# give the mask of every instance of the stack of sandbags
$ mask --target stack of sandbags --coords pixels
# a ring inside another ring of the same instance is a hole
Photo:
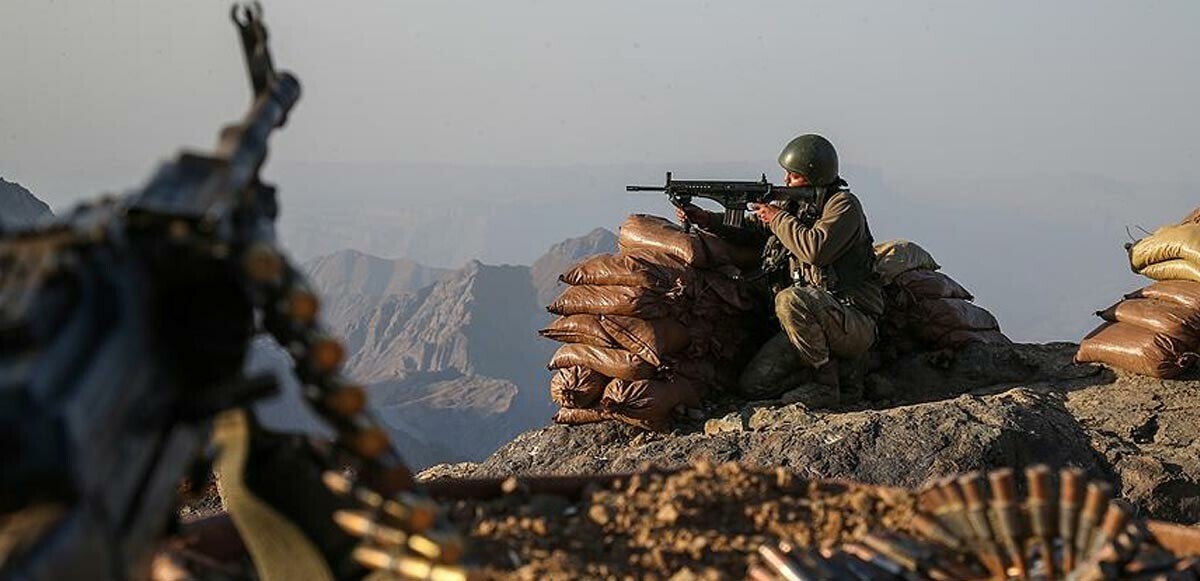
[[[563,408],[555,415],[555,422],[573,424],[615,419],[651,430],[666,430],[674,413],[698,406],[706,392],[725,389],[734,379],[742,358],[757,344],[757,330],[766,317],[754,312],[761,304],[750,285],[736,275],[758,263],[758,250],[735,246],[701,231],[688,232],[662,218],[634,214],[620,227],[619,253],[592,257],[574,266],[559,277],[569,287],[546,309],[560,316],[539,333],[562,344],[548,366],[555,371],[550,388],[552,399]]]
[[[974,297],[956,281],[940,271],[940,267],[930,254],[914,242],[903,240],[893,240],[876,245],[876,270],[884,283],[885,313],[879,322],[881,341],[901,353],[924,349],[959,349],[971,343],[1011,343],[1000,331],[998,323],[992,314],[972,302]]]
[[[1200,346],[1200,222],[1200,208],[1178,225],[1166,226],[1128,247],[1132,270],[1159,282],[1125,296],[1125,300],[1097,313],[1105,322],[1082,340],[1076,360],[1080,362],[1101,363],[1136,373],[1159,378],[1173,378],[1180,375],[1200,359],[1196,352]]]
[[[1200,282],[1200,224],[1195,223],[1190,215],[1190,221],[1176,225],[1162,227],[1149,236],[1130,246],[1129,251],[1131,266],[1134,271],[1154,280],[1188,280]]]

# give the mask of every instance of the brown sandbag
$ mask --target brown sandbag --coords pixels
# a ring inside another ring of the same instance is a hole
[[[597,286],[586,285],[568,287],[546,310],[559,315],[586,314],[632,316],[644,318],[663,318],[671,314],[668,295],[641,288],[624,286]]]
[[[1127,323],[1169,336],[1182,342],[1189,348],[1195,348],[1200,337],[1200,310],[1191,309],[1171,302],[1152,299],[1126,299],[1096,314],[1106,321]]]
[[[914,270],[937,270],[941,268],[931,254],[917,244],[907,240],[897,239],[879,243],[874,246],[876,257],[875,269],[885,284],[890,284],[898,274]]]
[[[622,348],[637,355],[650,364],[658,367],[663,365],[663,357],[674,354],[686,348],[690,340],[687,327],[671,319],[642,319],[633,317],[613,316],[603,316],[598,320],[604,331]]]
[[[993,315],[985,309],[963,299],[949,298],[923,300],[919,301],[911,311],[912,323],[918,331],[923,327],[931,327],[943,329],[947,331],[958,330],[999,330],[999,324]]]
[[[696,271],[696,277],[686,286],[685,291],[695,302],[711,305],[718,310],[727,314],[735,314],[753,310],[759,306],[759,299],[756,295],[753,286],[742,279],[736,279],[717,271]]]
[[[578,366],[571,366],[557,370],[551,378],[550,387],[550,393],[552,401],[562,407],[574,409],[591,407],[598,402],[611,378],[586,367]]]
[[[911,270],[897,275],[894,279],[894,283],[915,298],[920,299],[931,299],[948,298],[968,300],[974,299],[973,295],[958,283],[948,276],[940,272],[920,269],[922,270]]]
[[[597,408],[577,409],[561,408],[555,414],[552,419],[555,423],[567,425],[581,425],[600,422],[610,418],[602,409]]]
[[[1012,344],[1012,340],[998,330],[953,330],[941,336],[938,341],[938,346],[943,348],[960,349],[972,343],[995,344],[1005,345]]]
[[[1105,323],[1085,337],[1074,360],[1081,363],[1102,363],[1132,372],[1159,378],[1174,378],[1181,374],[1197,360],[1197,354],[1188,350],[1181,342],[1165,335],[1127,323]]]
[[[1200,207],[1197,207],[1183,219],[1180,223],[1181,225],[1192,224],[1200,224]]]
[[[558,317],[545,328],[538,331],[541,336],[562,343],[577,343],[608,348],[620,348],[619,344],[614,341],[603,328],[598,315],[583,314]]]
[[[630,380],[649,379],[657,373],[657,368],[631,352],[620,349],[610,349],[578,344],[565,344],[555,352],[548,367],[550,369],[561,369],[576,366],[585,367],[609,377]]]
[[[672,380],[624,381],[617,379],[608,384],[602,399],[603,409],[610,417],[641,428],[654,431],[666,431],[669,427],[672,416],[679,406],[695,407],[700,405],[700,391],[695,384],[690,381],[681,378]]]
[[[1200,264],[1200,224],[1182,224],[1161,227],[1152,234],[1140,240],[1130,248],[1130,261],[1134,271],[1139,271],[1149,266],[1173,260],[1185,260],[1195,264]]]
[[[1142,275],[1157,281],[1176,280],[1186,280],[1200,282],[1200,263],[1179,259],[1175,259],[1149,265],[1137,272]]]
[[[633,251],[599,255],[576,264],[559,277],[560,281],[570,285],[626,286],[669,290],[677,285],[680,278],[685,275],[686,265],[669,254],[647,250],[633,250]]]
[[[687,265],[698,267],[715,267],[723,265],[730,265],[748,269],[757,267],[761,259],[761,248],[735,245],[702,230],[694,229],[686,234],[681,227],[664,218],[643,214],[632,214],[619,228],[618,246],[621,251],[648,250],[665,253],[675,257]]]
[[[1144,298],[1160,300],[1177,304],[1192,310],[1200,310],[1200,282],[1183,280],[1169,280],[1155,283],[1125,296],[1128,299]]]

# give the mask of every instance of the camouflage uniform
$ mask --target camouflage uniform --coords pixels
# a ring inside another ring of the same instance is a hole
[[[876,338],[875,318],[883,312],[882,286],[874,270],[873,238],[859,200],[838,181],[808,208],[787,208],[766,225],[752,219],[739,232],[720,224],[719,215],[711,216],[709,229],[725,238],[765,239],[762,276],[775,294],[775,314],[783,330],[758,352],[741,375],[739,388],[748,398],[769,398],[802,387],[793,398],[810,406],[826,406],[856,398],[850,393],[839,393],[836,365],[827,367],[831,361],[843,360],[843,371],[861,368],[863,359]],[[813,371],[825,368],[834,377],[814,377]]]

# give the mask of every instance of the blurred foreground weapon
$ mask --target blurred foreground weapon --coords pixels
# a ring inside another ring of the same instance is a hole
[[[720,203],[725,210],[723,224],[733,227],[740,227],[743,223],[748,204],[795,201],[808,204],[814,203],[827,188],[811,186],[795,187],[774,185],[768,182],[764,173],[759,181],[726,181],[674,180],[671,172],[667,172],[665,186],[646,186],[630,185],[625,187],[627,192],[661,192],[666,193],[672,204],[680,208],[691,203],[693,198],[706,198]],[[690,224],[684,222],[685,232],[690,228]]]
[[[301,92],[296,78],[273,67],[258,5],[233,7],[254,97],[242,121],[224,128],[213,153],[185,153],[159,167],[147,185],[122,197],[81,205],[52,224],[0,238],[0,547],[0,579],[118,579],[142,576],[155,547],[172,522],[181,477],[208,474],[204,449],[219,413],[241,466],[263,438],[245,411],[234,411],[276,390],[273,377],[243,377],[242,364],[253,334],[265,330],[290,352],[306,398],[337,431],[337,443],[319,450],[276,446],[267,457],[296,460],[266,486],[289,488],[311,484],[324,492],[321,473],[350,467],[359,503],[369,489],[384,509],[430,512],[426,502],[399,502],[394,495],[411,484],[411,474],[394,451],[384,429],[367,413],[365,392],[339,375],[344,347],[317,327],[317,296],[277,246],[274,227],[278,207],[274,188],[258,179],[271,133],[284,125]],[[330,570],[339,577],[361,574],[351,554],[360,531],[340,532],[331,512],[313,518],[311,504],[278,501],[276,507],[308,534],[322,526],[346,536],[345,555],[325,555]],[[457,557],[439,548],[447,542],[421,544],[431,562],[445,563]],[[432,516],[398,525],[418,530],[432,526]],[[288,481],[306,474],[298,468],[309,467],[309,482]]]

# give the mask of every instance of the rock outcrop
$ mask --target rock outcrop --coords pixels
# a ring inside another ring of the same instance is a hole
[[[33,195],[30,191],[18,184],[0,178],[0,230],[7,228],[21,227],[29,225],[46,218],[53,216],[49,206]]]
[[[934,477],[968,470],[1045,463],[1055,466],[1074,465],[1117,484],[1121,492],[1150,516],[1183,522],[1200,521],[1200,446],[1194,426],[1194,401],[1200,381],[1162,381],[1111,373],[1100,368],[1072,364],[1075,344],[1062,343],[1045,345],[973,346],[943,369],[920,357],[870,379],[875,391],[887,382],[886,390],[869,406],[818,412],[780,402],[718,402],[708,410],[710,419],[682,425],[672,434],[647,433],[613,422],[574,427],[554,426],[523,433],[482,463],[436,468],[426,476],[499,476],[511,474],[578,474],[633,471],[650,464],[666,468],[705,462],[735,461],[757,467],[786,466],[808,477],[843,478],[882,485],[917,486]]]

